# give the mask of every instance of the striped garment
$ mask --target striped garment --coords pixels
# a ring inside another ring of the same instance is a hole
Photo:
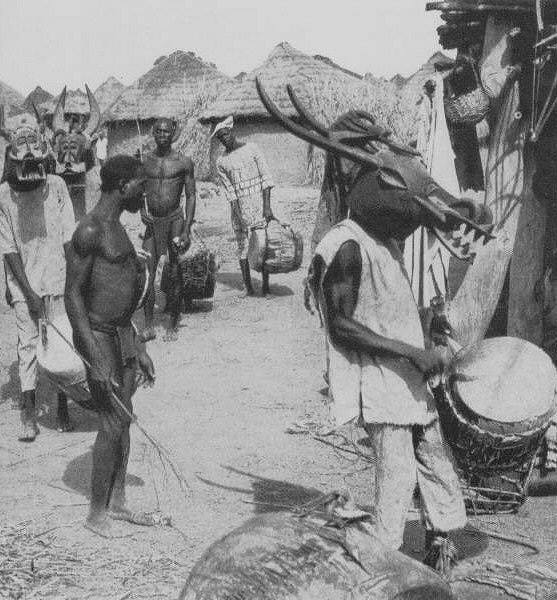
[[[248,238],[250,227],[263,219],[263,190],[273,187],[273,180],[264,157],[257,146],[252,143],[248,143],[220,157],[217,162],[217,169],[221,192],[230,204],[232,225],[235,235],[240,258],[247,258]]]

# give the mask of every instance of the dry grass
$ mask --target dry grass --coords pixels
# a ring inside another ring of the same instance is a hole
[[[392,84],[364,84],[358,81],[351,85],[338,85],[337,80],[332,80],[318,82],[313,86],[311,100],[311,112],[322,122],[329,125],[342,114],[352,109],[368,111],[376,120],[380,124],[391,130],[394,138],[405,143],[410,142],[415,136],[415,106],[404,100]],[[308,149],[308,183],[319,185],[322,181],[326,154],[322,151],[311,146]]]

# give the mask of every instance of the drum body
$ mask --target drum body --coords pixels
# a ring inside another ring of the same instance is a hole
[[[437,390],[438,408],[442,427],[463,483],[467,506],[471,512],[515,512],[523,502],[528,481],[539,446],[556,410],[555,395],[557,376],[555,368],[549,356],[533,344],[517,338],[500,337],[483,340],[457,354],[451,365],[445,385]]]

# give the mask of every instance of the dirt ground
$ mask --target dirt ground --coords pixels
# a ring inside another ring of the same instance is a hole
[[[53,392],[46,384],[41,390],[41,433],[34,444],[18,443],[18,415],[13,403],[17,395],[15,325],[10,309],[3,305],[0,314],[0,507],[0,598],[40,598],[79,599],[176,598],[193,564],[211,543],[253,515],[299,505],[320,493],[347,486],[361,505],[369,504],[370,465],[319,443],[311,436],[285,433],[291,423],[301,419],[318,422],[324,420],[326,393],[323,380],[324,346],[318,320],[305,311],[302,300],[302,285],[308,254],[300,271],[271,278],[271,298],[243,298],[227,211],[220,199],[202,190],[198,206],[199,230],[220,255],[220,268],[214,301],[196,304],[194,312],[184,315],[177,343],[162,342],[163,315],[159,315],[159,337],[148,346],[158,373],[155,387],[138,391],[133,404],[141,423],[166,446],[191,486],[186,496],[171,475],[165,473],[139,431],[134,427],[128,481],[129,504],[134,508],[159,509],[172,516],[173,527],[144,528],[121,524],[122,538],[111,541],[99,538],[82,527],[87,508],[95,416],[73,404],[70,408],[77,429],[64,435],[55,431]],[[473,517],[466,529],[454,537],[463,559],[461,573],[491,561],[523,567],[534,564],[557,569],[556,482],[538,482],[535,497],[530,497],[517,515]],[[283,188],[274,191],[273,204],[277,215],[304,232],[307,246],[318,193],[312,188]],[[424,538],[415,508],[409,512],[404,551],[419,558]],[[462,582],[453,585],[459,599],[504,598],[503,592],[494,587]],[[531,600],[548,597],[557,581],[531,589]],[[136,218],[126,220],[135,241],[141,228]],[[514,542],[491,538],[484,531],[515,538]],[[516,542],[534,544],[539,550],[538,555]]]

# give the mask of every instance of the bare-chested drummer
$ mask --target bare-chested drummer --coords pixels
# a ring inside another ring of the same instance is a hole
[[[99,415],[99,429],[93,450],[92,488],[90,510],[85,526],[98,534],[108,537],[112,535],[112,518],[145,525],[152,524],[152,516],[147,513],[133,513],[125,506],[125,481],[130,445],[129,431],[132,397],[139,379],[149,384],[155,378],[153,365],[143,345],[138,345],[131,319],[145,295],[148,279],[144,261],[139,258],[120,220],[123,211],[138,212],[143,201],[146,179],[141,163],[132,157],[119,155],[108,159],[100,170],[101,184],[101,197],[97,204],[78,224],[68,251],[65,299],[66,309],[73,329],[75,346],[88,363],[87,374],[89,387]],[[126,411],[119,406],[113,395],[119,398]]]
[[[178,262],[178,252],[187,249],[190,243],[191,226],[194,219],[196,196],[193,161],[171,148],[177,132],[177,122],[170,119],[158,119],[153,128],[153,134],[156,145],[154,152],[144,156],[144,167],[147,178],[146,201],[142,211],[142,219],[146,226],[143,248],[151,255],[151,284],[145,306],[145,327],[141,338],[146,341],[156,338],[153,324],[155,299],[154,281],[155,273],[160,258],[168,252],[170,268],[170,284],[167,299],[166,312],[170,313],[170,320],[165,340],[176,340],[180,314],[183,304],[189,305],[190,300],[184,297],[184,287],[181,280]],[[181,195],[185,190],[185,216],[181,201]]]

